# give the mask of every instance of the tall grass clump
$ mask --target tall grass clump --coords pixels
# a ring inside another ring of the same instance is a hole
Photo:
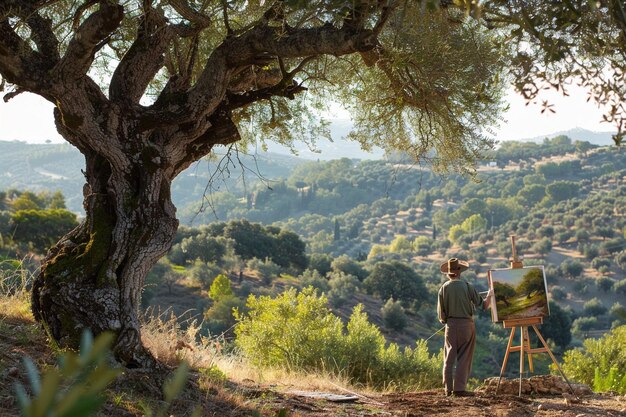
[[[236,343],[245,357],[260,368],[282,367],[295,372],[321,372],[345,379],[351,383],[375,389],[408,390],[425,389],[440,385],[440,374],[441,354],[430,355],[424,342],[418,342],[416,347],[401,349],[395,344],[387,344],[379,329],[368,321],[368,317],[360,305],[355,307],[346,326],[329,310],[327,298],[310,287],[298,292],[293,288],[273,298],[269,296],[249,296],[247,304],[249,311],[246,315],[236,313],[239,323],[235,329]]]
[[[0,258],[0,311],[3,315],[30,321],[32,317],[30,309],[30,289],[34,274],[31,259],[27,258],[20,260],[5,258]]]
[[[576,380],[594,387],[594,391],[601,392],[615,391],[621,394],[626,394],[626,324],[615,328],[609,333],[598,339],[586,339],[583,343],[583,347],[565,352],[563,360],[563,369],[566,374]]]
[[[215,360],[224,343],[218,338],[211,338],[199,335],[202,325],[194,317],[177,317],[170,309],[160,313],[151,308],[146,311],[142,323],[142,342],[160,362],[169,366],[177,366],[183,361],[193,368],[200,370],[214,368]]]

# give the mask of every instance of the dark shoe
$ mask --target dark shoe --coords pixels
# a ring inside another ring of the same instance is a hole
[[[452,395],[455,397],[469,397],[474,396],[474,394],[473,392],[465,391],[453,391]]]
[[[445,391],[445,396],[448,397],[452,396],[452,391]]]

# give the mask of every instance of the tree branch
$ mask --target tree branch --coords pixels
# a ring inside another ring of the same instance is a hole
[[[187,0],[169,0],[169,2],[172,6],[182,17],[191,22],[197,31],[201,30],[209,26],[211,21],[209,17],[200,12],[193,9],[189,4]]]
[[[54,78],[62,79],[65,84],[72,79],[77,79],[87,74],[97,51],[104,46],[106,38],[119,27],[124,16],[124,10],[122,6],[101,0],[99,10],[90,15],[77,29],[67,48],[66,52],[61,60],[54,69]]]
[[[283,30],[279,28],[265,26],[256,28],[238,38],[227,38],[209,59],[195,86],[191,90],[185,107],[190,114],[197,114],[215,109],[225,94],[225,90],[219,87],[229,85],[225,81],[233,75],[232,69],[251,64],[262,54],[284,58],[293,58],[331,54],[337,56],[372,49],[377,42],[371,31],[367,30],[354,33],[348,30],[338,29],[330,25],[315,28],[293,29]],[[205,94],[209,90],[213,94]]]
[[[121,102],[129,105],[138,103],[149,84],[165,63],[164,54],[171,41],[176,35],[175,31],[168,27],[167,21],[163,16],[159,16],[157,11],[149,7],[145,11],[135,40],[121,60],[114,72],[110,84],[109,93],[111,100]]]
[[[46,78],[44,74],[47,64],[43,56],[32,50],[30,46],[17,35],[9,23],[7,19],[0,20],[0,72],[7,81],[13,84],[20,85],[20,87],[27,90],[39,92],[43,87],[42,85]]]
[[[59,42],[53,31],[52,22],[49,18],[41,17],[38,12],[34,11],[28,15],[26,21],[32,32],[32,36],[33,40],[37,46],[39,53],[44,57],[48,64],[48,68],[52,68],[60,59],[59,50]]]

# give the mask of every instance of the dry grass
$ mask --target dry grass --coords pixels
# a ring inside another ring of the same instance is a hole
[[[145,345],[159,361],[169,366],[176,366],[183,361],[187,362],[193,369],[211,368],[215,366],[215,360],[223,344],[218,340],[198,335],[202,324],[195,319],[178,318],[170,309],[162,312],[149,308],[145,313],[142,325],[142,340]]]
[[[0,312],[6,317],[15,320],[26,322],[34,322],[30,306],[30,288],[33,277],[33,273],[27,269],[21,266],[25,261],[21,261],[19,267],[14,269],[12,268],[0,269]]]
[[[281,368],[259,368],[252,365],[242,356],[235,351],[226,351],[223,337],[211,338],[198,335],[202,324],[195,320],[176,317],[169,309],[162,313],[149,309],[145,316],[142,328],[142,341],[159,360],[169,366],[174,367],[185,361],[200,374],[199,383],[204,390],[210,389],[213,384],[218,384],[228,381],[234,385],[251,386],[270,386],[279,391],[299,390],[333,392],[342,392],[358,390],[349,384],[348,379],[330,373],[316,372],[295,372]],[[359,392],[363,392],[363,388],[358,388]]]

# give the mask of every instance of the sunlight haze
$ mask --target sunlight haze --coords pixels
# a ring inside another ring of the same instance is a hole
[[[564,97],[556,91],[545,91],[538,102],[526,105],[526,101],[511,89],[505,98],[509,105],[509,110],[502,116],[499,128],[491,130],[496,140],[516,140],[546,135],[578,127],[593,131],[614,131],[613,126],[601,122],[602,113],[594,104],[586,101],[586,92],[582,89],[577,87],[569,89],[570,97]],[[8,141],[17,140],[32,143],[61,143],[65,140],[56,132],[53,116],[53,105],[42,98],[30,93],[23,93],[6,103],[0,101],[0,140]],[[349,129],[350,123],[345,110],[338,109],[334,114],[336,118],[332,119],[334,140],[333,147],[342,147],[341,138]],[[555,113],[546,110],[542,115],[541,100],[548,100],[554,107]],[[298,152],[309,158],[316,155],[303,146]],[[273,150],[279,151],[279,147]]]

